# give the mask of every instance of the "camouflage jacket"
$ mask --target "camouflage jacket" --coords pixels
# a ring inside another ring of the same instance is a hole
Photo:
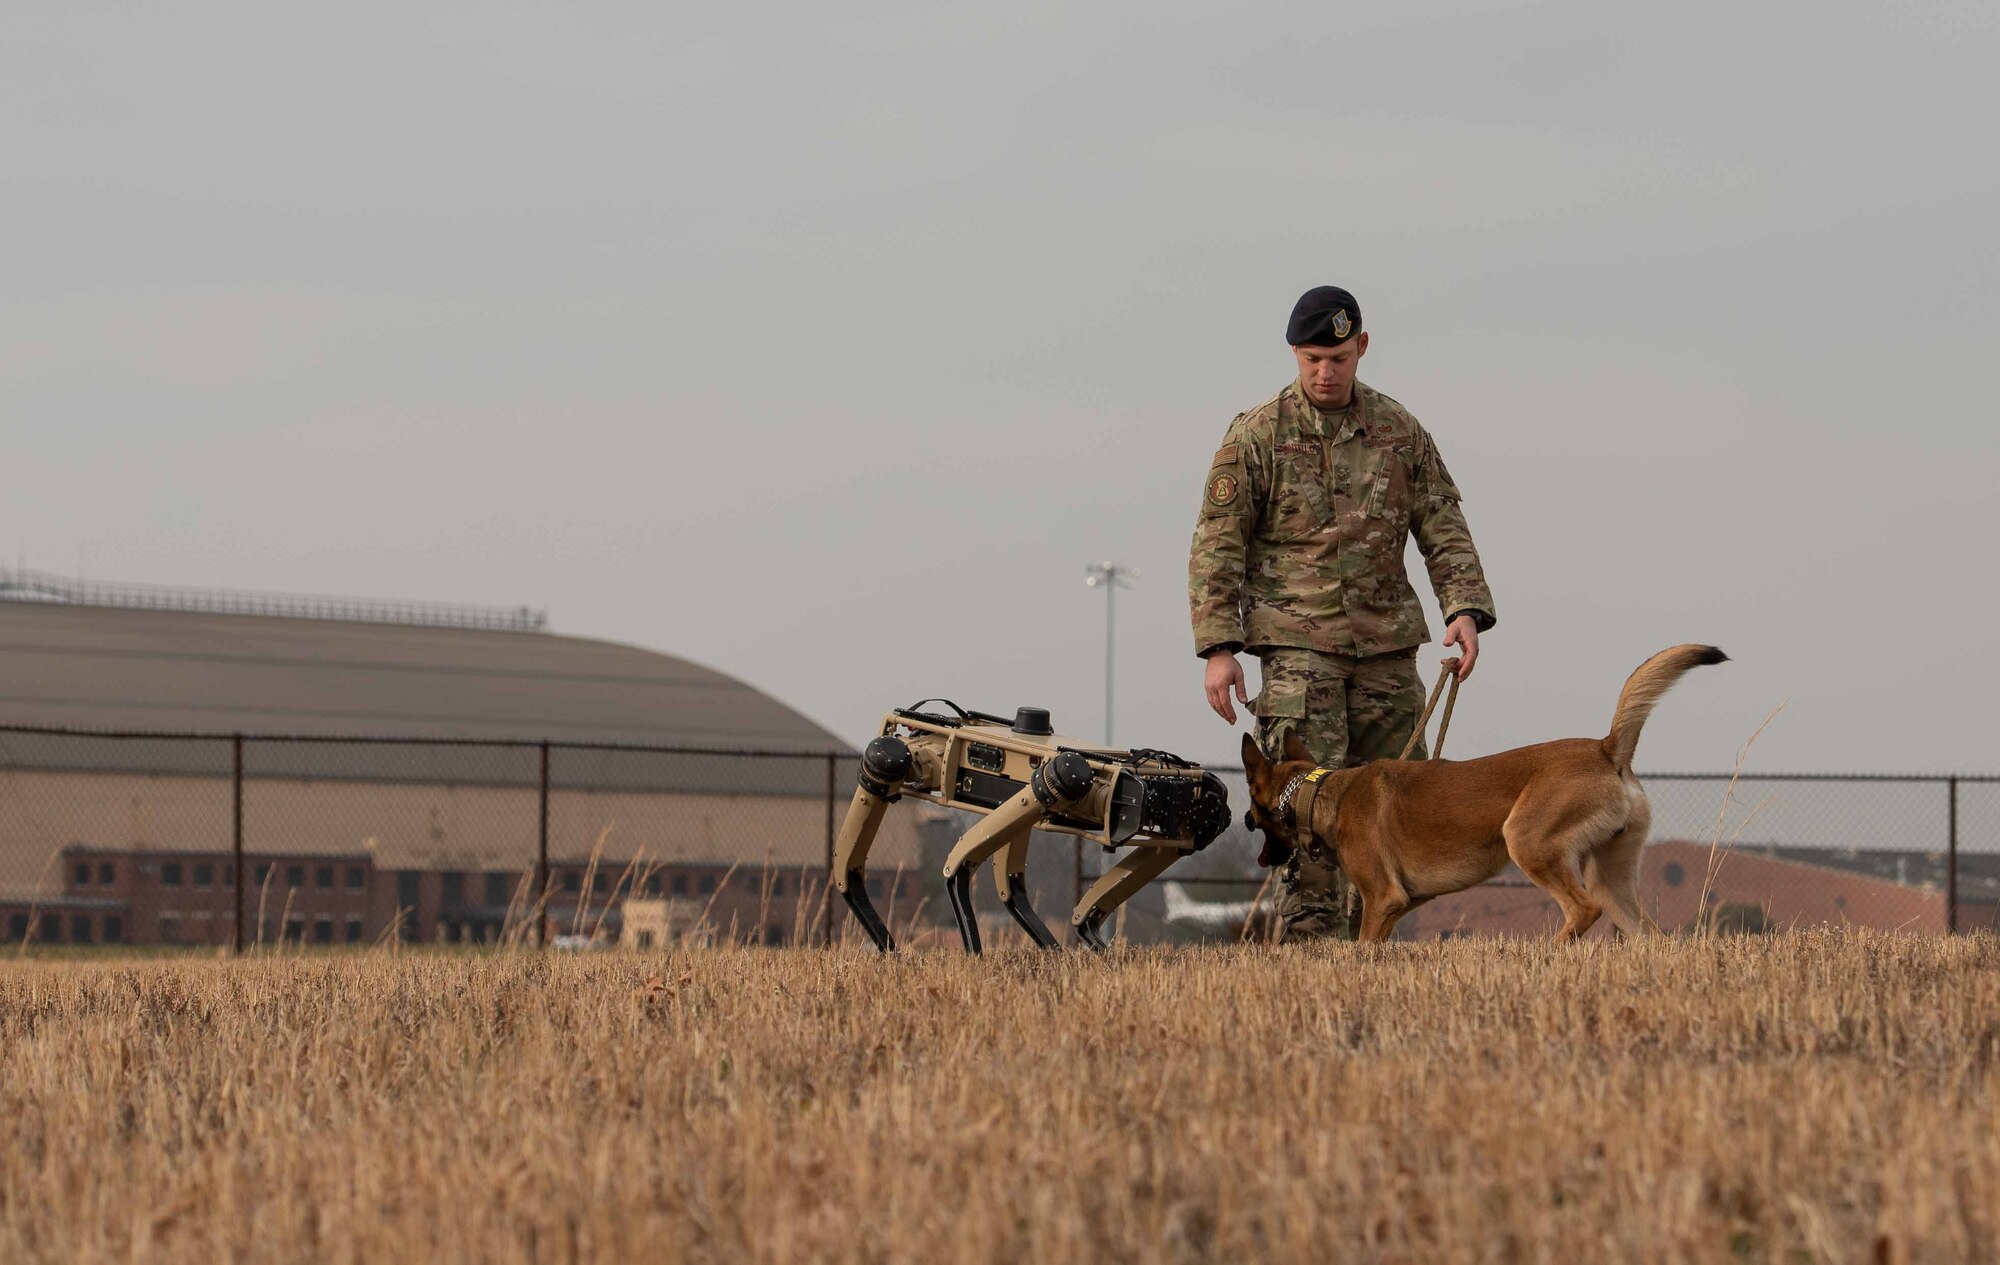
[[[1189,593],[1197,653],[1219,646],[1296,647],[1353,656],[1381,654],[1421,645],[1430,636],[1404,564],[1405,541],[1414,534],[1444,615],[1471,609],[1484,629],[1495,620],[1494,605],[1453,482],[1430,436],[1398,402],[1358,382],[1347,410],[1320,413],[1294,382],[1271,400],[1234,420],[1211,464],[1190,554]]]

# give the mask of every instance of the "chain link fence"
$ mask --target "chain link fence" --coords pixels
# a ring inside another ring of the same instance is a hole
[[[858,771],[852,754],[518,742],[77,733],[0,727],[0,929],[14,945],[221,946],[240,950],[283,945],[528,944],[562,947],[689,940],[786,944],[826,943],[848,934],[845,911],[826,885],[832,837]],[[879,906],[912,915],[920,834],[914,822],[888,823],[876,843],[873,885]]]
[[[0,726],[0,929],[14,945],[235,948],[401,944],[580,946],[688,941],[808,946],[858,935],[828,883],[832,844],[858,772],[852,752],[735,750],[500,741],[82,733]],[[1655,819],[1640,878],[1643,901],[1662,926],[1750,933],[1831,924],[1931,933],[2000,928],[2000,778],[1654,774],[1646,779]],[[1115,930],[1133,942],[1218,940],[1269,934],[1270,886],[1239,816],[1247,795],[1241,769],[1219,769],[1240,819],[1205,851],[1186,858],[1127,905]],[[870,893],[905,943],[956,943],[935,873],[969,817],[913,801],[887,817],[870,859]],[[1553,902],[1511,869],[1488,884],[1424,904],[1404,919],[1398,936],[1547,935],[1559,922]],[[1033,844],[1028,889],[1053,926],[1113,857],[1064,835],[1043,835]],[[990,944],[1011,944],[1015,929],[1004,914],[990,923]]]

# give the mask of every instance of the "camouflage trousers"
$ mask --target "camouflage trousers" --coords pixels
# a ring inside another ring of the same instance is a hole
[[[1257,741],[1268,757],[1281,760],[1287,734],[1296,732],[1310,755],[1323,767],[1340,768],[1398,756],[1414,730],[1427,696],[1417,670],[1417,649],[1359,658],[1295,648],[1271,647],[1260,652],[1263,686],[1250,708],[1258,718]],[[1353,939],[1359,922],[1358,900],[1331,854],[1311,856],[1297,849],[1278,877],[1277,910],[1283,941],[1323,938]],[[1422,739],[1411,753],[1413,759],[1425,758]]]

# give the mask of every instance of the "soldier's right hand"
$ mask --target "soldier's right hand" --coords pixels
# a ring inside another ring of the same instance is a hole
[[[1244,675],[1235,655],[1226,650],[1215,650],[1206,657],[1205,680],[1205,693],[1211,708],[1223,719],[1232,725],[1236,724],[1237,716],[1231,699],[1232,689],[1236,700],[1248,704]]]

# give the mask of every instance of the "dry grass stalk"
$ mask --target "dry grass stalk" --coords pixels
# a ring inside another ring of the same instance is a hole
[[[51,851],[35,881],[33,888],[34,895],[29,905],[22,938],[17,948],[17,956],[25,954],[28,950],[41,917],[40,906],[41,893],[51,888],[50,875],[61,856],[59,852]]]
[[[1768,795],[1740,822],[1726,847],[1722,843],[1728,809],[1749,752],[1764,731],[1789,704],[1783,701],[1767,715],[1738,750],[1732,771],[1719,804],[1717,820],[1706,862],[1704,877],[1697,904],[1699,923],[1698,933],[1704,935],[1713,934],[1717,911],[1710,909],[1710,896],[1724,860],[1740,839],[1743,832],[1771,801],[1773,797]]]
[[[715,902],[726,889],[740,866],[738,862],[730,865],[705,904],[701,913],[684,938],[699,943],[711,943],[716,937],[718,930],[711,919]],[[733,915],[729,938],[734,939]]]
[[[1254,928],[1260,925],[1259,910],[1268,910],[1269,914],[1262,921],[1264,928],[1262,938],[1269,942],[1275,942],[1278,928],[1274,905],[1267,905],[1271,887],[1280,872],[1277,868],[1267,869],[1263,879],[1252,901],[1250,915],[1245,919],[1238,937],[1239,944],[1250,942]]]
[[[602,936],[604,923],[613,907],[619,900],[621,891],[633,896],[639,891],[639,876],[644,850],[643,846],[638,849],[618,877],[599,912],[590,932],[590,939],[597,943]]]
[[[572,920],[571,935],[581,935],[583,923],[596,873],[605,845],[616,823],[608,821],[597,835],[589,854]]]
[[[279,952],[283,951],[290,924],[290,916],[297,889],[288,885],[284,904],[279,922],[279,932],[274,950]],[[303,943],[303,934],[300,939]]]
[[[263,949],[268,897],[271,883],[277,868],[274,863],[266,863],[262,879],[260,880],[255,935],[253,947],[259,950]],[[397,922],[401,922],[402,912],[399,908]],[[242,881],[243,876],[239,875],[237,880]]]

